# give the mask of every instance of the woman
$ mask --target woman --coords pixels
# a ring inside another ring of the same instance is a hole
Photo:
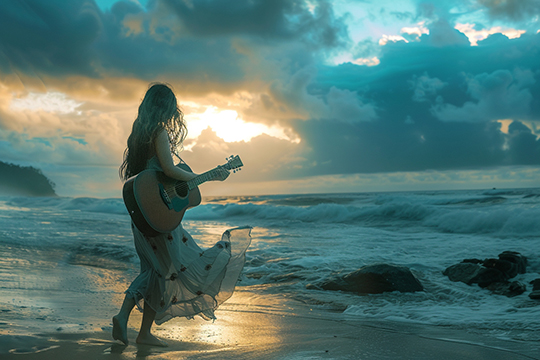
[[[144,312],[136,343],[158,346],[168,346],[165,342],[152,335],[151,328],[154,321],[159,324],[176,317],[193,318],[196,314],[207,320],[215,319],[214,311],[220,304],[231,296],[245,260],[245,252],[250,242],[250,227],[239,228],[226,231],[219,242],[213,247],[203,251],[183,228],[181,224],[172,232],[152,237],[146,236],[132,223],[135,246],[141,265],[141,273],[128,288],[120,311],[113,319],[113,338],[128,344],[127,327],[129,316],[135,305]],[[134,122],[132,130],[124,156],[124,161],[120,169],[121,177],[125,180],[147,169],[151,169],[161,171],[170,178],[185,181],[192,179],[198,175],[175,166],[172,155],[178,156],[176,150],[182,143],[186,135],[186,126],[173,91],[165,84],[156,83],[151,85],[139,107],[137,118]],[[228,170],[219,167],[219,180],[225,180],[229,174]]]

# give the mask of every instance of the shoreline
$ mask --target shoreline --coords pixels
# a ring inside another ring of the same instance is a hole
[[[282,296],[263,297],[241,289],[216,312],[218,319],[214,322],[208,322],[198,318],[194,320],[174,319],[160,326],[154,326],[154,334],[168,342],[170,347],[162,348],[134,344],[141,315],[136,309],[132,314],[128,328],[130,344],[126,346],[112,339],[110,319],[116,310],[114,302],[108,305],[107,318],[96,321],[98,314],[86,312],[86,318],[81,317],[79,324],[69,324],[69,317],[55,322],[48,315],[35,317],[36,312],[19,320],[16,309],[7,312],[3,305],[3,314],[12,314],[0,322],[0,357],[5,360],[16,359],[67,359],[76,358],[80,360],[105,358],[128,359],[278,359],[443,359],[539,359],[540,344],[499,339],[448,327],[388,321],[379,321],[345,317],[341,314],[322,311]],[[66,308],[70,318],[80,311]]]

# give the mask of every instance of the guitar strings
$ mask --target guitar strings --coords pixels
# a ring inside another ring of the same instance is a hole
[[[174,185],[172,188],[166,189],[165,188],[165,193],[169,196],[177,194],[180,189],[184,186],[184,184],[188,186],[189,189],[188,180],[188,182],[184,182],[179,184]],[[206,177],[209,175],[211,175],[210,178],[214,176],[212,175],[214,174],[210,174],[218,169],[213,169],[203,174],[202,174],[195,178],[191,180],[190,181],[194,180],[198,178]]]
[[[184,184],[188,186],[188,192],[190,189],[189,190],[189,185],[188,183],[192,181],[200,178],[207,177],[213,178],[214,176],[213,172],[214,174],[218,169],[219,168],[215,168],[194,178],[194,179],[189,180],[189,181],[174,185],[172,188],[166,189],[165,188],[165,193],[169,196],[178,194],[178,190],[182,187],[184,186]],[[223,167],[229,169],[227,170],[232,170],[232,169],[229,163],[222,166]],[[208,180],[204,179],[199,185]],[[195,183],[198,181],[194,181]]]

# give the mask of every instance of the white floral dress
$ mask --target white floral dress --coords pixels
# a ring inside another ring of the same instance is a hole
[[[156,311],[155,323],[159,325],[175,317],[193,318],[197,314],[206,320],[215,319],[214,312],[220,304],[232,296],[236,283],[245,263],[245,253],[251,241],[251,227],[236,228],[225,231],[221,239],[211,248],[205,250],[200,248],[188,232],[180,225],[172,232],[154,237],[145,236],[132,224],[135,246],[140,259],[141,272],[126,291],[127,295],[134,298],[139,308],[142,309],[143,300]],[[161,169],[156,157],[150,160],[147,168]]]

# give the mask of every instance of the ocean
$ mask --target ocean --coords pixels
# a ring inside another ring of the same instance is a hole
[[[182,224],[203,247],[210,247],[227,228],[252,225],[252,244],[247,253],[247,260],[237,288],[260,297],[278,296],[307,305],[317,312],[345,319],[388,320],[405,324],[422,324],[444,326],[516,341],[535,342],[540,341],[540,301],[528,298],[533,286],[528,283],[540,276],[540,189],[524,189],[292,195],[205,197],[201,205],[187,211]],[[108,308],[111,296],[120,299],[125,288],[138,273],[138,260],[132,240],[129,217],[120,198],[105,199],[57,197],[45,198],[0,196],[0,308],[5,319],[0,319],[0,325],[8,326],[7,313],[16,314],[31,323],[50,324],[61,316],[57,310],[75,306],[85,320],[73,321],[73,329],[100,323],[98,319],[89,319],[90,310],[84,299],[93,299],[90,306]],[[467,258],[491,258],[506,250],[517,251],[528,258],[527,272],[513,279],[528,285],[526,293],[512,298],[494,294],[475,285],[453,282],[442,274],[444,269]],[[307,285],[375,263],[389,263],[408,267],[424,286],[424,291],[413,293],[397,292],[363,296],[350,293],[307,289]],[[287,312],[287,307],[267,306],[256,309],[263,312]],[[62,293],[63,304],[52,303],[47,293]]]

